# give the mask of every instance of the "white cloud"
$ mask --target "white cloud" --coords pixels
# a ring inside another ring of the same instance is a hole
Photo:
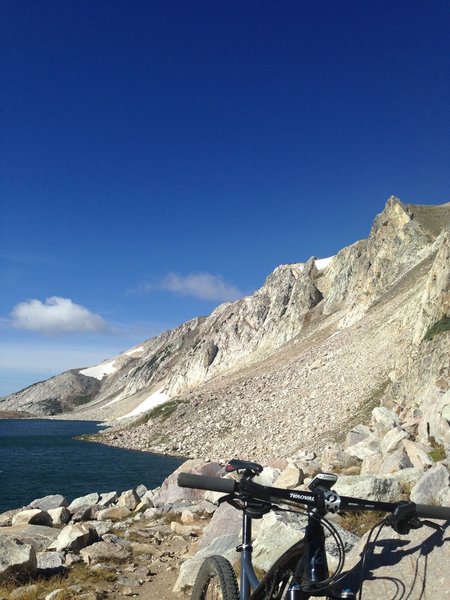
[[[218,301],[233,301],[243,296],[242,292],[224,280],[222,276],[209,274],[210,273],[195,273],[184,276],[176,273],[170,273],[163,278],[158,287],[164,290],[185,296],[192,296],[203,300]]]
[[[106,333],[109,328],[107,324],[100,316],[90,312],[87,308],[75,303],[70,299],[54,296],[47,298],[44,302],[34,299],[17,304],[13,309],[11,313],[13,327],[47,334],[61,334],[77,332],[89,332]]]

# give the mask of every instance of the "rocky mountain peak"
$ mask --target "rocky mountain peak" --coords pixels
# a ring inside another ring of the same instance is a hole
[[[85,416],[106,420],[138,413],[167,400],[175,404],[174,419],[184,410],[188,423],[184,437],[174,434],[172,417],[168,419],[167,436],[181,438],[180,451],[189,452],[196,443],[188,441],[199,424],[213,441],[218,433],[236,445],[235,433],[244,431],[247,443],[261,449],[265,445],[264,436],[249,434],[249,429],[263,422],[270,433],[270,447],[274,452],[283,428],[283,418],[289,414],[288,430],[296,422],[306,438],[332,430],[337,418],[345,420],[367,403],[384,399],[405,416],[410,405],[405,399],[415,393],[414,410],[423,411],[422,398],[432,396],[440,416],[427,419],[429,431],[442,440],[446,439],[448,427],[440,401],[446,387],[434,388],[448,344],[447,337],[431,342],[438,348],[432,378],[425,374],[426,351],[424,339],[431,326],[450,313],[450,204],[431,206],[405,204],[392,195],[381,213],[376,216],[368,237],[344,248],[330,259],[309,258],[306,262],[281,265],[270,274],[260,289],[240,300],[220,305],[207,317],[195,319],[145,342],[99,369],[71,370],[76,385],[68,383],[66,373],[3,399],[0,408],[44,414],[72,411],[79,419]],[[311,433],[308,415],[313,406],[321,421],[320,428]],[[235,409],[237,418],[223,429],[223,423]],[[150,446],[160,451],[169,451],[154,439]],[[221,445],[214,441],[212,453]]]

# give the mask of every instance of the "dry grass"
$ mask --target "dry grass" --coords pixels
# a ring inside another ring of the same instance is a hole
[[[0,582],[0,597],[8,598],[10,594],[15,591],[17,595],[20,588],[19,600],[38,600],[46,597],[47,595],[56,590],[61,590],[56,600],[74,600],[79,595],[79,591],[74,591],[70,586],[75,586],[86,585],[87,588],[112,582],[116,580],[118,576],[106,569],[91,569],[83,563],[72,565],[66,576],[61,575],[45,578],[41,577],[26,583],[17,581],[13,578]]]
[[[374,526],[380,522],[386,515],[380,512],[375,512],[362,511],[360,512],[356,512],[340,513],[340,517],[339,523],[343,528],[360,537],[361,537]]]

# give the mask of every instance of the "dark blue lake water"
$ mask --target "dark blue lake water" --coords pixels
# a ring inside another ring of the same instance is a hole
[[[70,501],[76,497],[93,492],[124,491],[142,483],[150,489],[156,487],[181,464],[182,459],[109,447],[100,444],[75,440],[73,436],[97,432],[99,427],[93,422],[80,421],[36,420],[0,420],[0,512],[25,505],[37,498],[50,494],[61,493]]]

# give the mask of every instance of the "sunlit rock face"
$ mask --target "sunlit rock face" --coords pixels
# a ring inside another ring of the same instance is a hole
[[[253,456],[268,451],[274,456],[290,454],[306,440],[317,443],[368,405],[384,403],[404,418],[422,415],[419,431],[423,442],[431,436],[438,442],[450,443],[448,428],[450,375],[447,368],[448,338],[445,331],[430,337],[433,326],[450,315],[450,204],[435,206],[405,204],[393,196],[374,221],[367,239],[354,242],[329,259],[311,258],[305,262],[278,266],[255,293],[234,302],[222,304],[208,316],[196,318],[99,365],[70,371],[2,399],[0,410],[22,410],[36,415],[63,414],[70,417],[109,420],[126,417],[126,421],[153,410],[159,419],[160,436],[151,435],[151,419],[141,436],[136,428],[131,445],[166,452],[171,451],[196,455],[206,451],[216,456],[238,445]]]

